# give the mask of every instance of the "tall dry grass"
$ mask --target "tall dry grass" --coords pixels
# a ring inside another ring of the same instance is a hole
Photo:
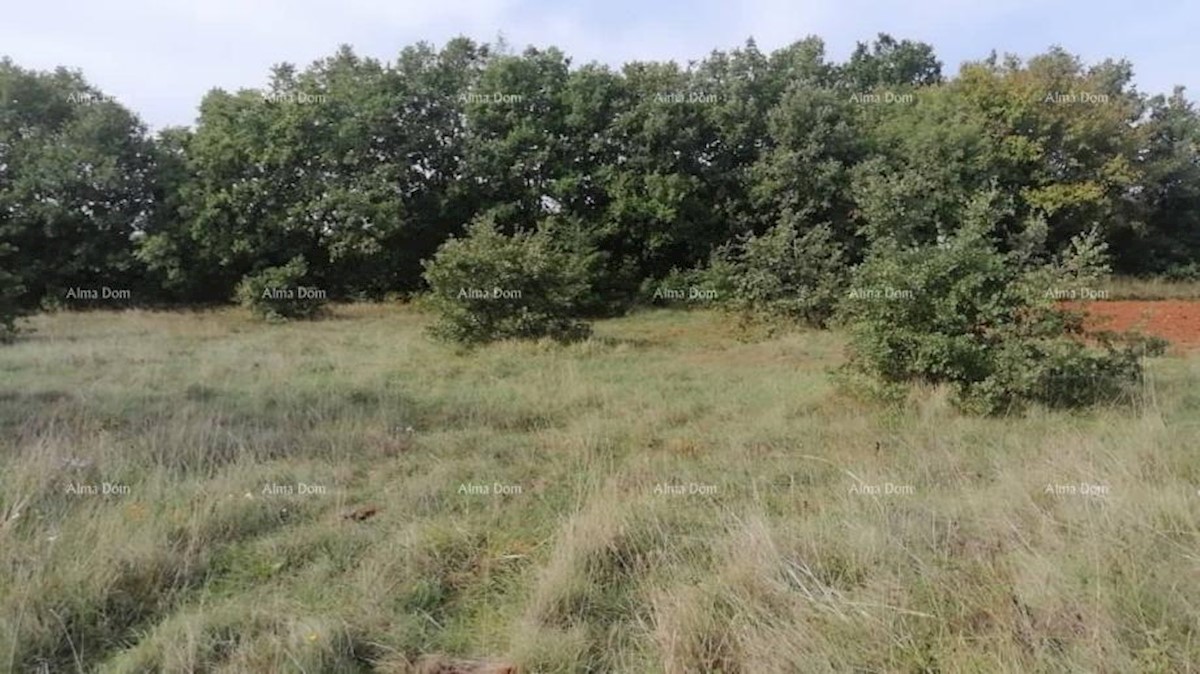
[[[825,371],[842,357],[838,334],[804,331],[748,343],[715,314],[656,311],[600,323],[592,341],[569,346],[505,343],[463,354],[425,339],[423,315],[400,307],[339,306],[330,320],[282,325],[257,324],[237,312],[56,314],[35,319],[36,333],[0,353],[0,671],[107,672],[308,672],[501,671],[514,666],[526,672],[1185,671],[1200,659],[1198,562],[1200,359],[1180,355],[1151,362],[1146,394],[1135,407],[1064,413],[1036,410],[1019,419],[960,417],[939,390],[918,390],[902,405],[878,409],[841,396]],[[70,484],[128,486],[128,494],[70,494]],[[264,493],[264,486],[321,486],[324,493]]]

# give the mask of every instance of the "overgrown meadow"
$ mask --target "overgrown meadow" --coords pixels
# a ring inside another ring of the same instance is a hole
[[[1079,306],[1118,295],[1175,299],[1156,319],[1177,342],[1200,334],[1192,302],[1200,272],[1200,112],[1184,92],[1140,92],[1128,61],[1088,62],[1056,46],[1028,58],[993,54],[946,71],[931,45],[882,35],[835,61],[815,35],[767,52],[752,42],[690,62],[577,63],[557,47],[514,49],[463,38],[404,46],[383,60],[344,47],[309,65],[277,64],[258,89],[209,90],[192,126],[151,130],[76,69],[37,70],[0,60],[0,672],[392,673],[1185,672],[1198,662],[1200,359],[1187,346],[1089,325]],[[1136,305],[1121,305],[1122,330],[1143,324]]]
[[[34,332],[0,352],[0,670],[19,672],[307,672],[508,671],[541,672],[1002,671],[1177,672],[1200,660],[1196,539],[1200,510],[1195,442],[1200,411],[1200,359],[1181,353],[1150,359],[1137,404],[1066,413],[1034,407],[1021,417],[991,418],[960,414],[941,387],[918,387],[894,406],[861,403],[840,393],[828,373],[844,359],[842,332],[793,330],[747,339],[722,312],[655,310],[597,322],[589,339],[571,344],[504,341],[467,351],[427,338],[430,316],[409,306],[338,304],[324,320],[269,325],[234,309],[183,313],[137,311],[45,314],[33,318]]]

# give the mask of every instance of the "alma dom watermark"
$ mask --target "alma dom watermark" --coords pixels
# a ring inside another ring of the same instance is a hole
[[[67,95],[67,101],[72,104],[89,105],[104,103],[116,103],[117,99],[111,95],[96,93],[78,92]]]
[[[678,301],[716,301],[719,297],[719,292],[714,289],[707,289],[693,286],[685,289],[664,287],[658,287],[651,298],[655,300]]]
[[[298,286],[294,288],[284,287],[268,287],[264,289],[261,295],[261,299],[280,300],[323,300],[327,299],[327,292],[322,289],[314,287]]]
[[[1047,289],[1044,294],[1045,298],[1053,300],[1106,300],[1110,299],[1110,294],[1109,290],[1086,287],[1061,287]]]
[[[519,94],[495,93],[465,93],[457,95],[458,103],[475,104],[519,104],[523,102],[525,97]]]
[[[890,92],[862,93],[857,92],[851,94],[849,99],[851,103],[864,104],[911,104],[915,102],[915,95],[911,93],[898,93]]]
[[[660,92],[653,95],[653,101],[657,103],[680,104],[716,104],[719,100],[718,95],[700,92]]]
[[[718,486],[714,484],[697,483],[693,482],[683,483],[660,483],[655,484],[653,491],[654,495],[667,496],[715,496],[718,492]]]
[[[76,287],[68,288],[64,293],[64,299],[69,300],[79,300],[98,301],[102,300],[125,301],[132,299],[132,292],[128,289],[117,289],[104,286],[97,288]]]
[[[323,94],[311,94],[303,92],[267,92],[263,94],[263,99],[268,102],[277,103],[304,104],[323,104],[328,102],[328,97]]]
[[[126,496],[132,493],[132,488],[128,485],[122,483],[112,482],[91,483],[75,482],[68,482],[64,489],[64,494],[75,496]]]
[[[494,287],[490,289],[484,288],[460,288],[456,299],[479,300],[513,300],[522,298],[522,291],[519,289],[506,289],[498,287]]]
[[[327,486],[322,484],[311,484],[302,482],[290,483],[265,483],[259,493],[264,496],[321,496],[329,493]]]
[[[849,487],[848,493],[852,495],[881,496],[910,496],[916,494],[916,489],[913,485],[903,484],[896,484],[889,482],[879,484],[856,483]]]
[[[518,484],[508,484],[497,482],[490,483],[460,483],[457,488],[456,493],[460,495],[469,496],[504,496],[521,495],[524,491],[522,486]]]
[[[915,298],[915,294],[912,290],[889,287],[855,287],[848,290],[847,297],[852,300],[865,300],[869,301],[886,300],[911,300]]]
[[[1093,105],[1106,104],[1110,102],[1110,98],[1108,94],[1100,93],[1071,91],[1069,92],[1048,92],[1043,99],[1043,103],[1064,105],[1065,104],[1084,104]]]

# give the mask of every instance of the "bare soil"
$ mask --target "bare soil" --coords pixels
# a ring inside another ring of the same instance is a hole
[[[1087,325],[1089,329],[1123,331],[1132,330],[1164,338],[1171,342],[1173,348],[1179,350],[1200,350],[1200,300],[1166,300],[1154,301],[1121,300],[1080,303],[1072,303],[1088,313]]]

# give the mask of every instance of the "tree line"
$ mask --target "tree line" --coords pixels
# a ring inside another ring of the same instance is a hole
[[[423,262],[473,222],[484,221],[503,235],[536,230],[588,262],[588,312],[615,312],[647,298],[647,287],[673,274],[710,267],[722,251],[785,231],[832,242],[844,267],[861,264],[873,240],[886,237],[904,246],[930,245],[955,234],[976,194],[994,193],[995,231],[1008,242],[1037,237],[1036,255],[1049,260],[1077,236],[1094,230],[1109,245],[1114,270],[1130,274],[1200,276],[1200,117],[1182,91],[1151,96],[1135,90],[1130,63],[1110,60],[1090,65],[1056,47],[1026,60],[993,54],[948,77],[930,45],[881,35],[842,62],[832,62],[815,36],[766,54],[752,43],[687,64],[637,61],[616,69],[592,63],[576,67],[558,48],[513,50],[458,37],[439,49],[424,43],[407,47],[391,62],[364,58],[347,46],[303,69],[278,64],[264,89],[212,90],[202,99],[195,127],[173,127],[151,134],[135,114],[72,70],[36,71],[0,61],[0,302],[14,310],[59,305],[72,288],[119,287],[144,304],[228,302],[246,278],[302,260],[305,282],[336,298],[373,298],[424,291]]]

